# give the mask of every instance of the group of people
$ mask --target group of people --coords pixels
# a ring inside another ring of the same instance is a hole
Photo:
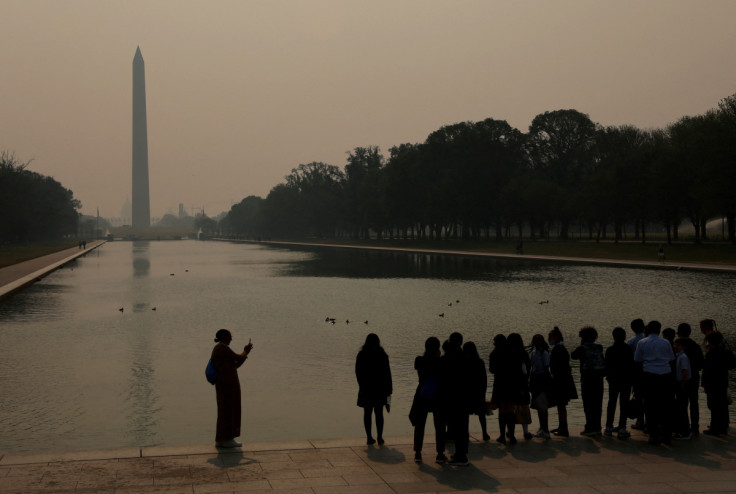
[[[571,353],[566,349],[562,332],[555,326],[546,336],[535,334],[528,348],[519,333],[495,335],[487,367],[493,378],[491,398],[486,400],[488,384],[486,365],[473,342],[463,342],[463,336],[455,331],[442,345],[437,337],[426,338],[424,353],[415,359],[418,382],[409,417],[414,429],[415,462],[421,463],[424,434],[428,415],[432,413],[436,442],[436,462],[441,464],[468,465],[469,415],[478,415],[484,441],[490,441],[485,416],[496,410],[500,432],[496,442],[516,444],[516,426],[520,425],[524,439],[570,436],[566,409],[569,401],[579,398],[570,359],[580,362],[580,391],[585,417],[584,436],[615,435],[620,439],[630,438],[626,419],[634,420],[633,428],[646,431],[652,444],[670,443],[671,439],[687,439],[700,433],[698,394],[702,383],[711,413],[711,424],[702,433],[713,435],[726,434],[728,429],[728,371],[736,367],[736,359],[712,319],[703,319],[699,325],[704,337],[702,345],[691,339],[691,326],[684,322],[676,329],[662,329],[660,322],[637,319],[630,323],[634,336],[628,339],[625,329],[618,327],[612,331],[613,344],[605,349],[597,343],[598,331],[590,325],[579,330],[580,344]],[[383,443],[383,407],[388,407],[393,389],[389,361],[377,335],[370,333],[357,356],[355,370],[359,386],[358,405],[364,409],[364,425],[368,444]],[[604,428],[602,427],[604,380],[608,382],[609,393]],[[540,429],[534,434],[530,432],[531,410],[536,410]],[[558,426],[552,430],[549,425],[549,410],[557,408]],[[454,454],[448,459],[445,453],[445,444],[454,442]],[[375,416],[377,440],[372,435],[372,416]],[[613,425],[618,410],[618,424]]]
[[[612,330],[613,344],[605,350],[597,341],[598,331],[590,325],[579,330],[580,344],[570,353],[565,346],[562,332],[555,326],[546,336],[535,334],[528,348],[519,333],[495,335],[487,367],[472,341],[463,342],[463,336],[455,331],[441,344],[437,337],[426,338],[424,353],[414,360],[418,381],[409,417],[414,429],[415,462],[421,463],[425,427],[429,413],[433,416],[436,444],[436,462],[441,464],[468,465],[469,415],[478,415],[484,441],[490,441],[485,416],[496,410],[500,432],[496,442],[516,444],[516,425],[520,425],[524,439],[570,436],[566,406],[578,396],[570,360],[580,361],[580,390],[585,418],[583,436],[616,435],[620,439],[628,439],[627,419],[635,420],[631,427],[647,432],[651,444],[670,443],[671,439],[684,440],[700,433],[699,390],[702,385],[710,415],[710,424],[702,433],[710,435],[727,435],[729,424],[729,406],[728,371],[736,367],[736,358],[712,319],[703,319],[699,325],[704,338],[701,345],[691,339],[691,326],[686,323],[662,330],[660,322],[635,319],[629,324],[635,335],[627,340],[626,331],[621,326]],[[368,444],[383,444],[384,408],[389,409],[393,389],[389,359],[376,334],[370,333],[357,356],[355,370],[359,388],[357,405],[364,409],[363,420]],[[211,362],[216,374],[217,417],[216,446],[225,448],[240,446],[240,389],[237,370],[246,360],[254,345],[249,342],[239,354],[228,347],[233,337],[227,329],[217,331]],[[605,428],[601,427],[605,380],[609,383]],[[538,414],[539,430],[534,434],[529,432],[532,408]],[[557,409],[558,427],[549,428],[549,409]],[[487,371],[493,375],[491,399],[486,399],[488,384]],[[454,455],[448,459],[445,453],[445,444],[454,442]],[[371,432],[375,416],[376,438]],[[618,426],[613,425],[618,408]]]

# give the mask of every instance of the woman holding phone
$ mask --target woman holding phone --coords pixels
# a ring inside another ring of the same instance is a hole
[[[243,445],[234,439],[241,435],[241,393],[237,370],[246,360],[253,347],[250,341],[244,348],[243,353],[236,353],[229,346],[232,336],[229,330],[221,329],[217,331],[215,340],[216,344],[210,356],[217,373],[217,378],[215,384],[218,414],[217,419],[215,446],[222,448],[233,448]]]

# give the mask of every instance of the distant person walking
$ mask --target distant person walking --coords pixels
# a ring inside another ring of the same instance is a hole
[[[212,351],[211,358],[217,373],[217,379],[215,383],[217,406],[217,419],[215,443],[217,447],[230,448],[242,446],[243,444],[234,440],[241,435],[241,392],[237,370],[246,360],[253,347],[250,342],[245,346],[242,353],[236,353],[228,346],[232,340],[232,334],[226,329],[221,329],[216,332],[215,342],[217,343]]]
[[[357,406],[364,408],[363,420],[368,445],[377,443],[372,434],[372,415],[375,414],[377,440],[379,445],[384,444],[383,433],[384,424],[383,407],[389,404],[388,400],[392,393],[392,380],[388,356],[380,344],[379,336],[371,332],[366,338],[365,342],[356,359],[355,372],[359,387]]]

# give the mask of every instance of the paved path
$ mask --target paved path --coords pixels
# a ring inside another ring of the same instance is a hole
[[[5,493],[216,493],[426,493],[451,492],[525,494],[688,493],[732,493],[736,491],[736,441],[702,436],[686,441],[676,442],[670,447],[648,445],[641,433],[624,442],[611,438],[592,439],[580,437],[543,441],[537,439],[508,446],[472,441],[469,456],[472,465],[465,467],[441,466],[434,463],[433,444],[425,444],[425,464],[414,464],[410,437],[389,437],[383,447],[366,446],[361,439],[344,439],[255,443],[243,445],[242,450],[217,450],[212,446],[158,447],[58,454],[6,455],[0,458],[0,492]]]
[[[0,300],[32,284],[43,277],[67,263],[94,250],[106,241],[101,240],[89,242],[86,249],[80,249],[76,247],[71,248],[2,268],[0,268]]]
[[[416,248],[388,247],[361,245],[353,245],[330,243],[292,242],[282,241],[266,241],[236,240],[223,238],[214,240],[283,246],[308,246],[353,249],[408,252],[415,253],[450,255],[459,255],[473,257],[483,257],[504,259],[529,260],[583,264],[590,264],[614,266],[649,268],[676,270],[718,271],[736,273],[736,265],[728,264],[710,264],[666,261],[662,262],[592,258],[567,257],[562,256],[528,255],[511,254],[477,251],[428,249]]]

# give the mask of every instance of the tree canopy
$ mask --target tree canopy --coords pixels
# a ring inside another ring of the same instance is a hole
[[[663,129],[641,129],[631,125],[604,127],[592,121],[589,116],[571,108],[537,114],[525,134],[504,121],[489,118],[479,122],[463,122],[444,126],[430,133],[423,143],[405,143],[390,148],[386,159],[377,146],[357,147],[349,151],[343,168],[319,162],[299,165],[263,199],[251,196],[234,206],[220,225],[228,234],[252,237],[320,237],[450,239],[510,238],[525,232],[533,238],[569,238],[573,228],[593,239],[607,238],[610,231],[615,242],[629,237],[645,242],[652,227],[666,231],[668,241],[677,240],[683,219],[693,224],[696,243],[707,239],[706,223],[713,218],[727,219],[729,241],[736,242],[736,94],[703,115],[686,116]]]
[[[42,175],[27,169],[28,163],[21,163],[10,153],[3,151],[0,155],[0,226],[0,242],[14,243],[19,242],[54,240],[76,234],[81,203],[73,197],[73,193],[51,177]]]

